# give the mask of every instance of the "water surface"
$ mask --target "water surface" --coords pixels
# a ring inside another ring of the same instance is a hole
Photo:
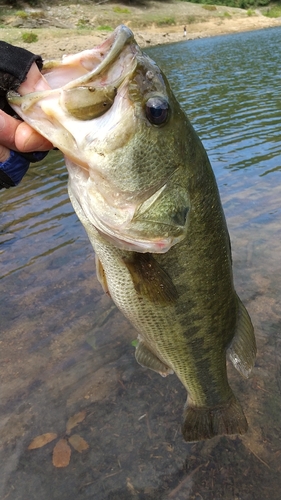
[[[180,428],[185,391],[174,375],[165,379],[140,367],[134,359],[134,349],[131,344],[137,333],[102,291],[95,277],[94,254],[83,228],[74,213],[67,196],[67,175],[61,153],[52,151],[43,162],[31,168],[19,187],[0,193],[1,220],[0,235],[1,344],[0,373],[1,382],[0,451],[0,498],[12,500],[69,500],[86,499],[105,500],[232,499],[240,500],[279,499],[281,490],[281,350],[280,329],[281,259],[281,28],[191,41],[149,49],[149,54],[162,68],[205,145],[216,175],[231,236],[236,289],[250,312],[257,336],[258,358],[251,378],[245,381],[229,366],[230,382],[247,415],[249,430],[245,436],[220,437],[202,443],[188,444],[183,442]],[[69,418],[85,410],[84,418],[68,433],[80,435],[90,447],[80,453],[73,449],[69,465],[62,469],[52,465],[53,448],[59,439],[66,437],[66,425]],[[56,440],[36,450],[27,450],[30,443],[36,436],[50,432],[57,433]]]

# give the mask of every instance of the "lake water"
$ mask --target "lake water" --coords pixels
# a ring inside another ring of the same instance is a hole
[[[257,336],[258,356],[251,378],[245,381],[229,366],[229,379],[244,408],[249,424],[249,432],[244,436],[219,437],[205,442],[188,444],[183,441],[180,430],[185,391],[174,375],[165,379],[140,367],[134,359],[134,349],[131,344],[137,333],[102,291],[95,275],[94,254],[83,228],[74,213],[67,196],[67,175],[61,153],[52,151],[43,162],[31,168],[19,187],[0,193],[1,220],[0,241],[1,336],[0,373],[1,385],[0,442],[0,498],[12,500],[163,500],[209,499],[240,500],[279,500],[281,491],[281,223],[281,28],[190,41],[148,49],[149,54],[162,68],[205,145],[216,175],[231,236],[236,289],[250,312]],[[52,463],[53,450],[59,440],[78,434],[89,447],[81,452],[72,448],[69,466],[57,468]],[[56,439],[36,450],[27,449],[34,438],[46,433],[56,433]]]

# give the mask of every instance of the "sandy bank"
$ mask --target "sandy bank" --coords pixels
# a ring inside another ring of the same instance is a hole
[[[60,58],[63,54],[77,52],[95,46],[108,37],[108,31],[100,29],[104,26],[114,27],[122,23],[126,24],[134,31],[136,39],[141,47],[177,42],[184,40],[183,33],[183,25],[187,26],[187,39],[192,39],[281,26],[281,18],[275,19],[269,18],[256,11],[251,17],[243,9],[234,9],[222,6],[217,6],[215,11],[208,11],[198,4],[171,1],[170,3],[153,2],[148,9],[143,9],[132,7],[126,12],[115,12],[120,6],[109,4],[97,6],[85,4],[68,5],[52,7],[48,7],[44,10],[27,12],[27,18],[21,19],[14,15],[6,16],[0,32],[0,38],[40,54],[45,58]],[[22,41],[22,33],[31,32],[38,34],[38,42],[29,44]],[[174,23],[170,25],[162,25],[163,21],[174,19]]]

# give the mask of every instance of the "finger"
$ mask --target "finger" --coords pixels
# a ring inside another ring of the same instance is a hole
[[[8,115],[0,110],[0,123],[1,145],[9,149],[24,152],[29,152],[35,150],[43,151],[48,150],[53,148],[53,146],[50,142],[35,131],[27,124]]]
[[[36,92],[50,89],[49,85],[42,74],[41,73],[35,62],[34,62],[31,67],[28,73],[27,79],[22,83],[18,89],[18,91],[21,95],[25,95],[32,92]]]
[[[0,145],[0,163],[4,162],[9,158],[10,154],[10,150],[5,147]]]
[[[34,130],[27,124],[23,122],[24,123],[20,123],[16,130],[15,137],[15,144],[17,149],[23,152],[38,151],[45,151],[53,148],[53,145],[46,139]],[[29,70],[27,79],[20,85],[18,91],[21,95],[25,95],[29,93],[41,91],[51,88],[41,73],[35,62],[34,62]]]
[[[8,115],[1,110],[0,111],[0,127],[1,141],[1,145],[7,147],[5,148],[14,149],[15,147],[15,140],[14,142],[15,134],[16,130],[20,122],[20,121],[13,118]]]
[[[41,151],[45,151],[53,148],[52,144],[29,126],[29,125],[6,114],[0,110],[0,123],[1,145],[9,149],[22,152]],[[37,67],[36,63],[33,63],[28,73],[28,77],[20,86],[18,90],[21,95],[24,95],[36,91],[46,90],[50,88],[47,82]]]
[[[35,131],[29,125],[24,122],[20,122],[15,132],[15,145],[17,149],[22,152],[41,151],[46,151],[52,149],[53,147],[52,143]]]

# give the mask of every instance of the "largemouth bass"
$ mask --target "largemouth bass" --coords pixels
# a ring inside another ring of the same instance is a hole
[[[227,350],[235,368],[247,378],[255,361],[256,347],[252,323],[246,310],[235,291],[233,283],[230,240],[215,178],[206,153],[200,140],[172,92],[165,77],[157,65],[141,51],[128,27],[120,26],[106,41],[96,48],[56,61],[44,62],[43,73],[51,89],[23,96],[9,94],[9,101],[20,116],[64,153],[69,175],[69,195],[75,211],[85,228],[96,253],[97,274],[103,288],[139,332],[136,358],[139,363],[165,376],[174,372],[187,390],[188,395],[182,428],[185,441],[196,441],[222,434],[243,434],[247,429],[247,422],[241,407],[228,383],[226,363]]]

